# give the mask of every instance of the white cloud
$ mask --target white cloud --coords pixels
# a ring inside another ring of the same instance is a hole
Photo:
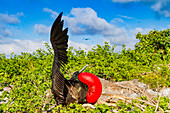
[[[148,2],[149,4],[147,5],[151,5],[151,8],[158,14],[160,14],[157,16],[164,15],[166,17],[170,17],[170,10],[169,3],[170,5],[170,0],[112,0],[112,2],[117,3],[123,3],[138,2]]]
[[[126,30],[123,28],[119,28],[110,23],[109,23],[104,19],[101,18],[97,16],[97,14],[93,9],[89,8],[72,8],[72,9],[69,15],[65,16],[63,16],[63,20],[64,19],[66,24],[74,35],[86,34],[91,35],[100,34],[104,36],[112,35],[120,35]],[[56,12],[49,9],[47,10],[50,10],[50,14],[52,12]],[[123,21],[121,20],[119,19],[119,21]]]
[[[123,28],[119,28],[110,23],[109,23],[105,20],[97,16],[97,14],[93,9],[89,8],[73,8],[70,13],[70,16],[63,16],[63,20],[64,19],[66,23],[69,27],[73,35],[74,34],[78,34],[76,35],[83,34],[87,34],[91,35],[100,34],[104,36],[115,36],[122,35],[124,33],[125,29]]]
[[[16,54],[21,54],[21,52],[26,52],[31,53],[38,49],[41,49],[39,48],[46,50],[45,43],[44,45],[45,41],[31,40],[25,40],[13,39],[5,38],[1,36],[0,37],[0,54],[5,53],[6,55],[10,55],[13,51]],[[78,50],[80,48],[83,50],[87,51],[86,52],[92,49],[93,45],[87,45],[83,43],[80,43],[74,42],[70,40],[69,39],[68,44],[70,48],[72,46],[73,48]],[[51,46],[51,43],[50,44]]]
[[[54,18],[55,18],[59,15],[58,14],[57,12],[52,10],[48,8],[43,8],[43,11],[49,13],[51,13],[51,17]]]
[[[161,2],[157,2],[156,4],[152,5],[152,7],[151,8],[156,11],[159,11],[160,10],[162,6]]]
[[[113,18],[115,19],[111,20],[111,23],[115,24],[116,23],[123,23],[124,21],[120,18]]]
[[[71,32],[72,35],[101,35],[99,36],[104,38],[101,40],[110,42],[111,45],[118,44],[116,45],[128,44],[135,45],[136,41],[135,43],[134,38],[129,38],[127,30],[124,28],[117,27],[112,23],[108,23],[105,19],[98,17],[96,12],[93,9],[89,8],[72,8],[72,9],[69,15],[63,16],[63,19]],[[130,19],[132,19],[132,17],[122,16],[122,17]],[[119,21],[121,21],[120,18]]]
[[[159,1],[152,5],[151,8],[156,12],[161,15],[164,15],[166,17],[170,17],[170,6],[169,8],[170,1],[166,0],[162,0],[164,1]]]
[[[42,34],[49,34],[50,28],[50,27],[45,26],[47,25],[39,24],[35,24],[34,27],[34,31],[39,34],[41,35]]]
[[[7,29],[5,29],[2,31],[3,33],[2,32],[3,36],[8,37],[12,36],[12,33]]]
[[[20,23],[20,19],[17,17],[24,16],[24,14],[22,13],[17,13],[16,15],[12,15],[4,14],[0,13],[0,21],[1,21],[8,24],[15,24]]]
[[[24,13],[22,12],[16,14],[17,17],[22,16],[24,16]]]
[[[129,31],[129,34],[131,34],[131,38],[127,33],[127,32],[124,33],[124,37],[123,34],[121,38],[121,36],[119,37],[103,37],[103,39],[101,40],[109,42],[111,44],[115,44],[117,45],[114,51],[114,52],[118,52],[121,51],[122,47],[123,43],[124,44],[126,45],[126,49],[130,48],[131,49],[135,49],[135,45],[138,41],[139,43],[139,40],[135,38],[135,35],[139,32],[143,34],[147,34],[152,30],[154,29],[146,28],[147,29],[139,28],[139,27],[132,30]]]
[[[130,17],[122,15],[117,15],[120,17],[128,19],[133,19],[133,17]]]
[[[141,0],[112,0],[112,2],[116,2],[123,3],[134,2],[143,1]]]
[[[147,34],[152,30],[154,29],[146,28],[147,29],[139,28],[140,27],[133,29],[135,30],[130,30],[130,33],[134,35],[140,32],[140,33],[145,34]]]
[[[97,14],[93,9],[89,8],[73,8],[70,13],[70,17],[68,16],[64,16],[63,18],[68,26],[69,26],[70,30],[71,30],[72,34],[77,34],[77,35],[81,34],[96,35],[102,35],[103,39],[103,41],[107,41],[111,43],[110,44],[114,45],[115,44],[119,45],[126,44],[133,42],[135,43],[132,39],[128,37],[128,34],[125,28],[121,28],[117,27],[112,23],[112,24],[107,22],[107,21],[97,16]]]
[[[102,39],[104,43],[105,41],[109,42],[109,45],[116,45],[115,49],[114,47],[114,52],[119,53],[122,49],[123,48],[122,45],[125,44],[126,45],[126,49],[130,49],[128,48],[133,49],[135,49],[135,45],[139,40],[136,39],[134,35],[133,37],[126,37],[126,41],[125,38],[121,37],[123,38],[116,39],[118,38],[109,37],[105,37]]]
[[[122,46],[124,43],[127,47],[128,45],[128,48],[132,48],[130,49],[134,48],[134,46],[138,40],[136,39],[135,38],[135,34],[134,37],[129,37],[126,33],[126,35],[123,36],[123,35],[120,37],[110,37],[112,36],[108,37],[104,37],[102,38],[103,42],[106,41],[110,43],[112,45]]]
[[[15,54],[21,54],[21,52],[26,52],[31,53],[36,50],[40,48],[45,49],[45,47],[44,42],[46,41],[41,41],[25,40],[13,39],[5,38],[4,40],[4,38],[0,36],[0,54],[5,53],[6,55],[10,55],[13,51]]]
[[[83,50],[87,51],[86,52],[92,49],[94,45],[87,45],[83,43],[80,43],[74,42],[70,40],[68,42],[68,46],[71,47],[72,47],[77,50],[80,48]]]
[[[4,24],[0,22],[0,34],[4,37],[8,37],[12,36],[12,35],[11,31],[6,28]]]
[[[12,35],[11,28],[13,27],[10,25],[6,25],[9,24],[16,24],[20,23],[20,19],[19,18],[20,16],[24,16],[25,15],[21,12],[22,13],[18,13],[14,15],[15,14],[7,15],[9,14],[4,14],[0,13],[0,33],[1,37],[11,37]]]

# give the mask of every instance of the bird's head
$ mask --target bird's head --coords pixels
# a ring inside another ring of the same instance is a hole
[[[101,96],[102,90],[102,85],[99,78],[95,75],[91,73],[85,72],[82,71],[89,65],[85,65],[81,70],[74,73],[72,78],[77,81],[83,82],[82,83],[87,85],[88,87],[88,91],[86,97],[86,99],[88,103],[92,103],[92,104],[96,103],[100,96]]]
[[[78,75],[83,72],[88,65],[87,63],[83,68],[79,71],[74,72],[72,78],[69,80],[80,81],[78,78]]]

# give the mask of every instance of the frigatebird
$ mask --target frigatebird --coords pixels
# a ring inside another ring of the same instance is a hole
[[[82,38],[85,40],[89,40],[91,38]]]
[[[61,71],[62,70],[63,70],[68,61],[67,54],[68,42],[68,38],[67,31],[68,33],[68,28],[67,28],[63,30],[63,25],[64,21],[62,19],[61,21],[62,14],[61,12],[54,22],[51,29],[50,35],[50,39],[54,52],[54,57],[52,71],[52,76],[51,74],[52,82],[52,89],[51,89],[55,99],[56,105],[62,104],[63,105],[67,105],[76,101],[79,103],[83,103],[87,102],[91,103],[95,103],[100,96],[101,94],[101,84],[99,79],[94,75],[90,73],[82,73],[82,72],[87,66],[88,65],[85,66],[79,71],[74,72],[72,77],[68,80],[65,78],[64,77]]]

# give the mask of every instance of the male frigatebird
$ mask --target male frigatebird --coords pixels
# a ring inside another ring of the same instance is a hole
[[[54,94],[54,98],[57,105],[62,104],[62,105],[66,105],[70,103],[72,103],[76,101],[79,103],[83,103],[86,102],[90,103],[94,103],[97,101],[101,94],[102,89],[100,79],[99,81],[98,77],[90,73],[84,72],[86,73],[82,73],[82,72],[86,67],[87,65],[79,71],[75,72],[71,78],[71,79],[68,80],[64,78],[63,74],[61,73],[60,69],[64,69],[65,64],[67,64],[68,60],[67,60],[68,34],[67,36],[68,29],[69,28],[67,28],[63,30],[63,20],[61,20],[62,14],[61,12],[54,22],[51,29],[50,38],[51,43],[54,50],[54,58],[52,70],[52,93]]]

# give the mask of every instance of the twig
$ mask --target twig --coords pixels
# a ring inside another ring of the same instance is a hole
[[[132,100],[137,100],[144,103],[155,107],[156,105],[152,103],[148,102],[147,101],[136,98],[128,97],[124,97],[116,95],[114,95],[112,96],[105,101],[107,102],[111,102],[109,101],[113,98],[117,98],[123,100],[129,99]],[[158,106],[161,110],[162,111],[164,110],[162,108]],[[129,102],[128,100],[127,102]],[[111,94],[110,93],[110,95],[111,95]]]
[[[166,86],[164,86],[161,91],[161,93],[158,100],[156,107],[155,112],[157,111],[160,99],[163,93],[163,91],[165,87]]]
[[[125,98],[121,96],[115,95],[113,95],[107,99],[106,98],[106,102],[111,102],[109,101],[113,98],[117,98],[121,100],[125,100]]]
[[[137,107],[143,111],[145,111],[141,105],[142,104],[137,103],[139,104],[135,104]]]
[[[13,91],[13,87],[15,86],[8,84],[7,84]]]
[[[157,106],[154,104],[149,102],[136,98],[129,97],[125,97],[126,99],[130,99],[137,100],[141,102],[145,102],[143,103],[153,106]],[[162,112],[164,110],[160,107],[158,107],[161,109]]]
[[[83,104],[82,107],[86,108],[90,108],[95,109],[96,107],[91,104],[86,103],[88,104]]]
[[[47,102],[49,102],[49,98],[51,97],[51,89],[50,92],[48,96],[47,96],[42,109],[44,109],[46,105]]]
[[[138,92],[134,89],[129,87],[123,86],[125,85],[115,84],[116,85],[126,89],[129,89],[135,92],[136,93]]]
[[[140,89],[131,82],[130,82],[134,87],[144,95],[148,98],[146,99],[148,99],[154,104],[156,103],[146,94]]]
[[[125,99],[137,100],[141,102],[145,102],[143,103],[153,106],[157,106],[155,104],[148,102],[147,101],[136,98],[129,97],[125,97]]]
[[[115,107],[118,106],[114,103],[108,103],[104,101],[98,100],[98,102],[96,103],[100,104],[104,104],[110,107],[113,106],[111,107]]]
[[[48,108],[50,109],[42,111],[42,113],[49,113],[50,112],[51,113],[52,109],[57,106],[55,105],[57,104],[54,104],[50,107]],[[58,112],[57,111],[57,113],[58,113]]]
[[[111,102],[109,101],[113,98],[117,98],[121,100],[123,100],[129,103],[131,103],[131,102],[126,100],[130,99],[134,99],[136,98],[124,97],[116,95],[114,95],[112,96],[106,100],[107,101],[102,103],[107,105],[112,103],[108,103],[106,102]],[[139,104],[135,104],[137,107],[143,111],[145,111],[141,105],[142,104],[137,103]],[[143,102],[143,101],[142,100],[142,102]],[[147,102],[146,101],[146,103],[147,103]],[[116,104],[115,105],[116,107]]]
[[[39,91],[40,93],[39,89],[34,81],[31,79],[31,80],[37,89],[39,94]]]
[[[17,97],[15,92],[14,89],[14,85],[7,84],[11,89],[15,96],[12,100],[12,102],[8,105],[11,106],[14,102],[14,101]]]
[[[141,102],[143,102],[147,104],[153,106],[157,106],[153,104],[143,100],[136,98],[128,97],[124,97],[116,95],[114,95],[112,96],[105,101],[108,102],[109,101],[113,98],[117,98],[123,100],[129,99],[133,100],[137,100]]]

